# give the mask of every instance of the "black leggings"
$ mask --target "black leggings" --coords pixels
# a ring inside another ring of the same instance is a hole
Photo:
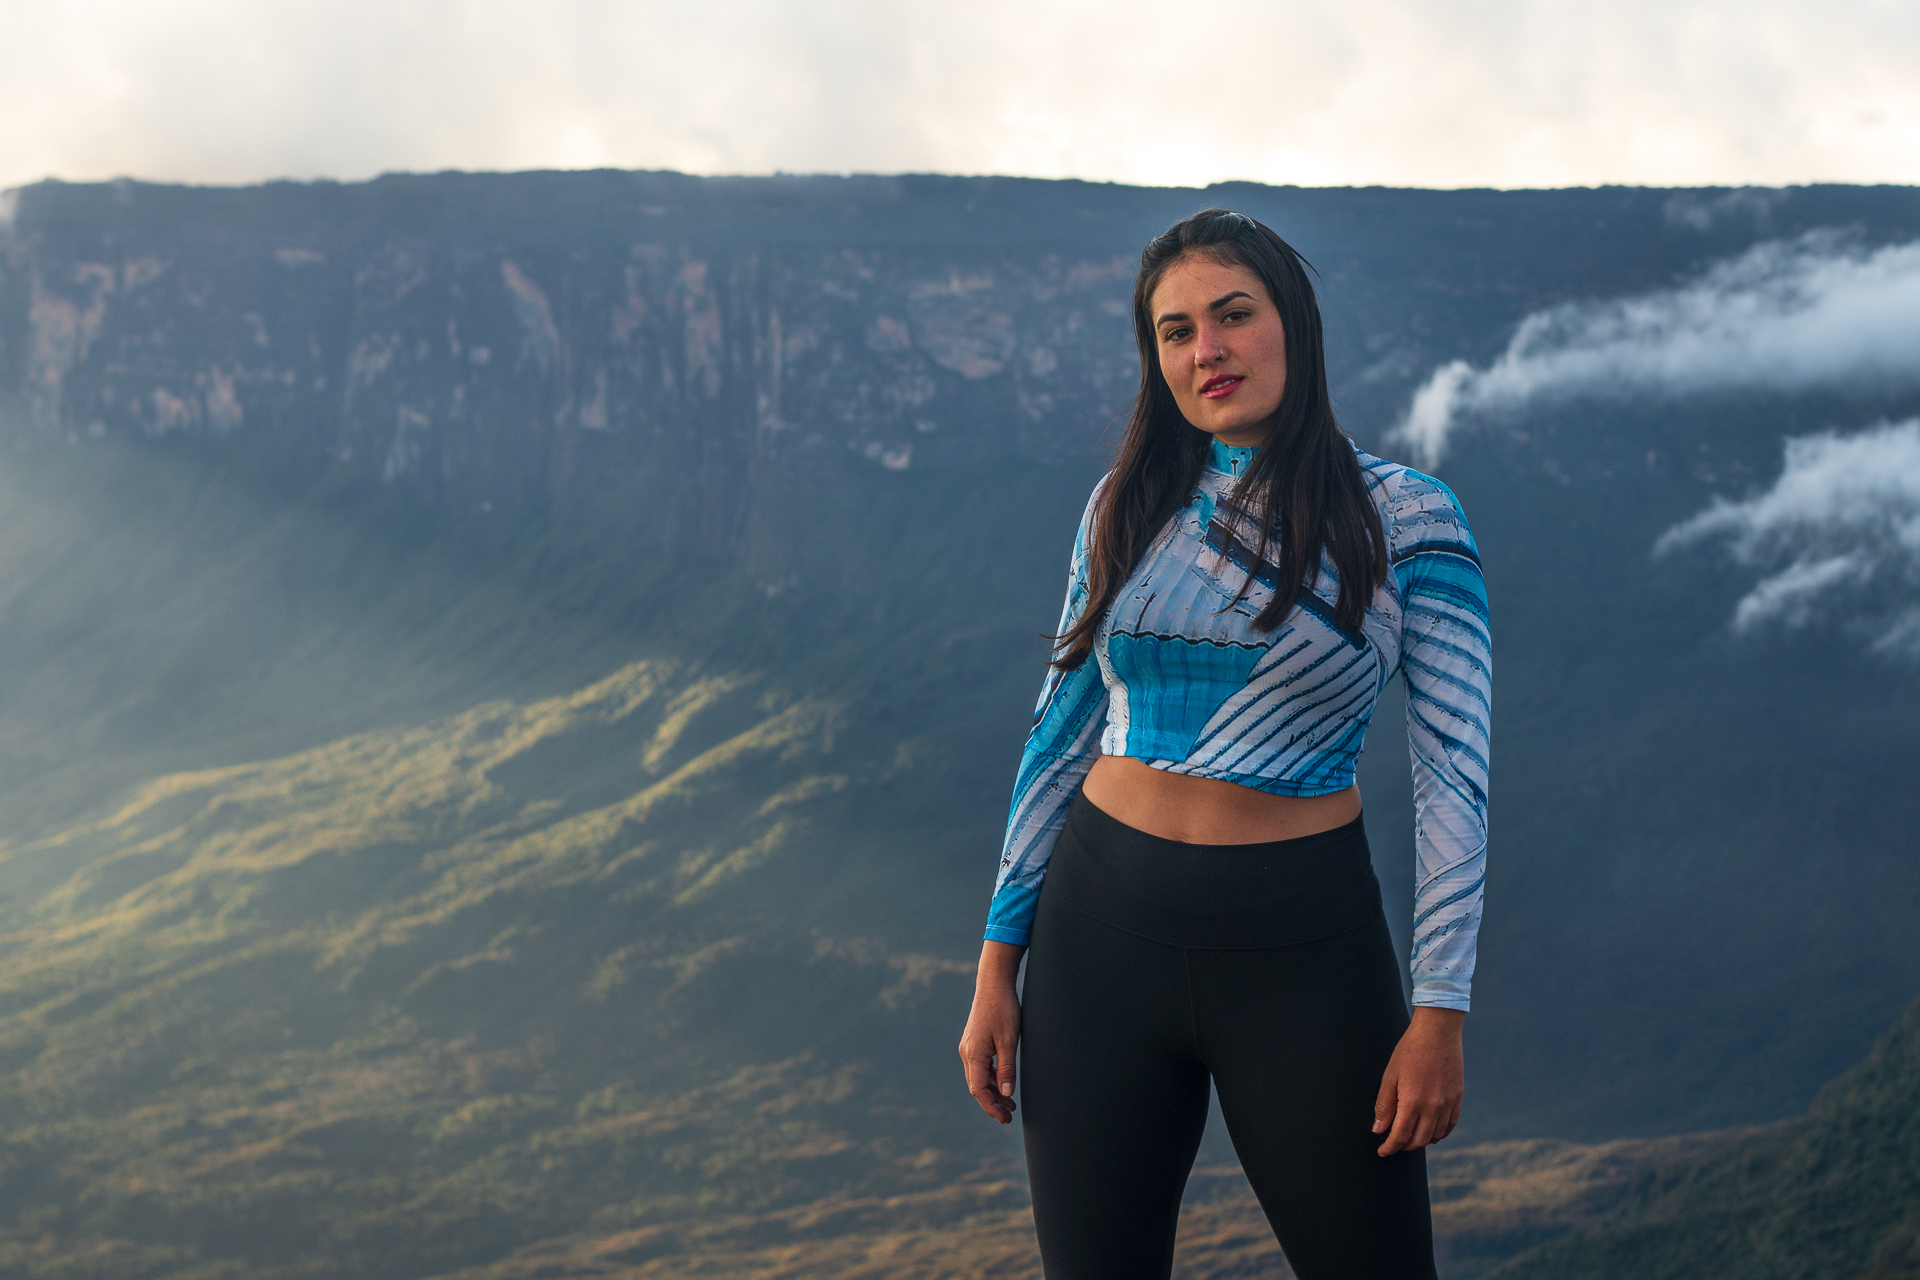
[[[1052,856],[1027,955],[1020,1054],[1021,1114],[1040,1246],[1048,1280],[1163,1280],[1170,1275],[1181,1196],[1205,1126],[1211,1076],[1236,1153],[1299,1280],[1432,1280],[1434,1270],[1424,1151],[1378,1157],[1372,1112],[1382,1073],[1409,1019],[1361,821],[1315,836],[1257,845],[1207,846],[1164,840],[1126,826],[1079,798]]]

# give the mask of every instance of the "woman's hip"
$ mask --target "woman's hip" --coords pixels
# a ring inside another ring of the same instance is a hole
[[[1121,823],[1081,796],[1075,800],[1049,863],[1032,944],[1036,951],[1046,945],[1044,918],[1068,908],[1130,935],[1181,949],[1232,950],[1295,946],[1359,929],[1380,915],[1380,893],[1361,819],[1315,835],[1258,844],[1220,845],[1188,844],[1151,835]]]

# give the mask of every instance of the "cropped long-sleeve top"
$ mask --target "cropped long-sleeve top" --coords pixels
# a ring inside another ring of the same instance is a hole
[[[1100,754],[1130,756],[1166,772],[1220,779],[1281,795],[1316,796],[1348,789],[1377,698],[1397,671],[1405,676],[1415,804],[1416,885],[1411,966],[1415,1004],[1467,1010],[1484,884],[1491,678],[1489,613],[1476,545],[1453,492],[1437,479],[1355,450],[1387,537],[1391,569],[1356,632],[1336,625],[1337,576],[1327,556],[1290,617],[1271,633],[1252,627],[1279,581],[1276,565],[1253,558],[1247,533],[1225,527],[1225,499],[1254,452],[1214,442],[1196,489],[1143,555],[1097,631],[1091,659],[1072,671],[1048,670],[1017,776],[986,938],[1026,945],[1051,851],[1083,779]],[[1086,604],[1091,499],[1076,538],[1061,632],[1076,622]]]

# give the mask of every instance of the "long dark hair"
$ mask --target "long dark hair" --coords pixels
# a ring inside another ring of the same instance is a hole
[[[1229,539],[1225,554],[1247,567],[1275,563],[1274,594],[1252,625],[1269,633],[1284,622],[1327,554],[1340,583],[1333,619],[1343,631],[1356,632],[1389,565],[1385,534],[1353,449],[1339,427],[1330,403],[1319,308],[1304,259],[1275,232],[1246,215],[1211,207],[1173,225],[1144,248],[1132,299],[1142,378],[1116,458],[1092,511],[1087,603],[1075,623],[1056,639],[1054,667],[1076,669],[1088,658],[1103,618],[1155,536],[1195,489],[1212,439],[1185,420],[1163,375],[1150,310],[1153,293],[1168,269],[1185,255],[1196,254],[1251,270],[1264,284],[1283,322],[1288,374],[1269,433],[1223,506],[1220,519]],[[1249,556],[1236,535],[1251,515],[1259,533]],[[1251,588],[1251,571],[1236,600]]]

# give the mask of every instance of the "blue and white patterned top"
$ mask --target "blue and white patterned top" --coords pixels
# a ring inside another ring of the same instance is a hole
[[[1389,544],[1391,571],[1356,632],[1341,632],[1333,619],[1339,584],[1329,557],[1288,621],[1270,634],[1252,628],[1279,578],[1273,564],[1253,561],[1256,530],[1232,536],[1224,523],[1225,498],[1254,453],[1215,441],[1195,493],[1154,541],[1108,611],[1088,662],[1072,672],[1048,671],[1017,778],[986,938],[1025,945],[1051,851],[1083,779],[1099,754],[1130,756],[1169,772],[1221,779],[1282,795],[1313,797],[1348,789],[1377,698],[1396,671],[1404,674],[1415,799],[1416,893],[1411,966],[1415,1004],[1467,1010],[1484,885],[1491,680],[1489,612],[1475,542],[1453,493],[1434,477],[1356,451]],[[1089,503],[1076,540],[1061,632],[1077,619],[1086,602]],[[1232,603],[1247,573],[1255,579],[1243,600]]]

